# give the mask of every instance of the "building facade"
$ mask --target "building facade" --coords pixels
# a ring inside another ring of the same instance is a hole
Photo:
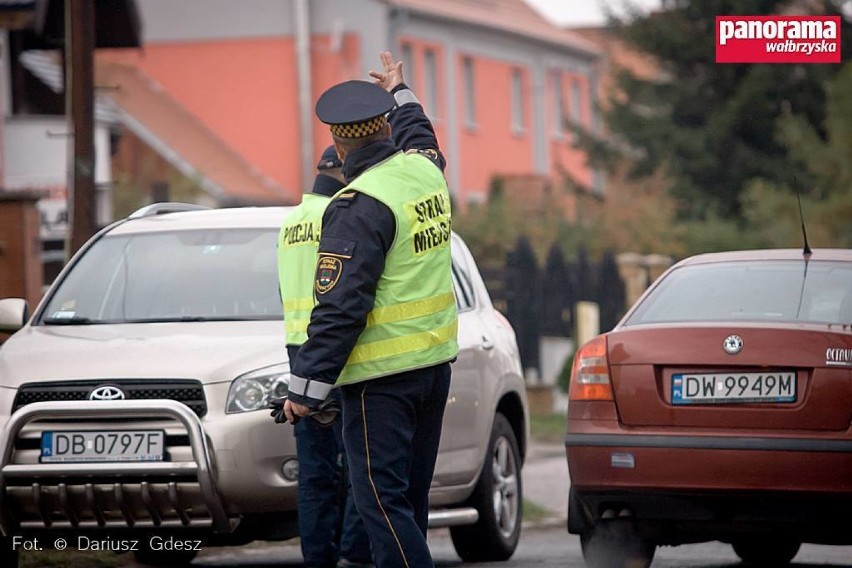
[[[596,180],[586,164],[582,152],[573,148],[569,121],[595,128],[593,97],[597,82],[594,64],[599,55],[592,44],[550,23],[521,0],[302,0],[306,13],[299,16],[299,0],[247,0],[237,3],[226,0],[147,0],[139,3],[143,27],[144,49],[101,53],[99,57],[136,67],[209,127],[211,131],[296,200],[313,176],[311,166],[329,141],[328,130],[313,117],[313,103],[324,90],[338,81],[368,78],[368,72],[379,65],[378,52],[389,48],[405,62],[406,76],[435,123],[439,141],[448,159],[447,180],[459,203],[485,200],[492,175],[535,175],[555,178],[563,171],[592,188]],[[309,89],[309,106],[299,96],[301,88]]]
[[[130,204],[176,194],[158,190],[177,175],[195,189],[176,192],[183,198],[205,204],[294,203],[311,184],[314,163],[330,141],[327,128],[315,119],[312,105],[326,88],[345,79],[365,79],[379,64],[378,52],[389,48],[406,63],[406,76],[430,115],[449,165],[447,175],[452,194],[461,206],[485,200],[494,175],[536,179],[537,186],[567,175],[598,192],[598,178],[572,143],[571,123],[596,129],[593,96],[597,88],[595,61],[600,57],[593,44],[552,24],[521,0],[146,0],[135,2],[141,27],[141,49],[97,49],[95,65],[98,107],[96,133],[96,181],[102,196],[100,222],[111,221],[117,203]],[[0,101],[4,112],[1,169],[3,186],[14,189],[45,189],[49,194],[39,206],[53,239],[64,231],[68,160],[62,70],[57,51],[29,51],[19,32],[0,31]],[[15,3],[34,10],[36,0]],[[126,195],[137,191],[136,202]]]

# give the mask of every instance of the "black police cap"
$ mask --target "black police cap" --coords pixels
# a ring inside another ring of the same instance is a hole
[[[316,104],[316,114],[320,121],[331,126],[332,133],[345,138],[357,138],[369,135],[379,130],[384,124],[384,117],[396,104],[394,97],[383,88],[371,82],[358,80],[350,80],[331,87],[322,94]]]

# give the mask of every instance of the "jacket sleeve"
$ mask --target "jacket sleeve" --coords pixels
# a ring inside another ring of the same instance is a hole
[[[446,161],[440,149],[433,125],[425,113],[423,106],[407,85],[401,84],[392,91],[398,105],[388,114],[388,120],[391,126],[391,135],[396,146],[405,151],[416,150],[428,158],[444,172]]]
[[[349,192],[332,201],[324,215],[315,280],[315,296],[318,302],[312,312],[307,341],[301,346],[291,365],[291,383],[289,396],[293,401],[314,408],[325,399],[342,370],[359,336],[366,325],[367,316],[373,308],[378,281],[384,269],[386,255],[395,236],[395,218],[387,206],[369,196],[356,192]]]

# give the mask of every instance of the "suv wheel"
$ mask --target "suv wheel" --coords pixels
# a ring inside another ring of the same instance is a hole
[[[479,521],[472,525],[451,527],[450,532],[456,552],[465,562],[490,561],[503,561],[511,557],[517,546],[520,535],[522,515],[522,492],[521,463],[517,440],[509,422],[502,414],[497,413],[494,420],[487,454],[480,477],[468,504],[479,511]]]
[[[176,567],[189,565],[199,552],[192,550],[153,550],[144,546],[134,552],[135,560],[142,564],[155,567]]]
[[[642,539],[637,533],[635,527],[631,521],[624,519],[598,521],[590,530],[584,531],[581,535],[581,544],[584,561],[589,568],[648,568],[652,563],[656,548],[654,544]]]
[[[801,543],[785,538],[760,536],[762,537],[753,537],[747,540],[733,541],[732,546],[734,551],[743,562],[752,566],[765,567],[775,567],[786,566],[798,553]]]

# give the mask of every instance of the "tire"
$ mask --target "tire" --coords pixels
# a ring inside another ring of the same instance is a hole
[[[457,554],[466,562],[505,561],[513,555],[517,546],[521,532],[523,493],[522,488],[521,463],[517,440],[509,422],[502,414],[496,413],[487,452],[479,480],[466,505],[476,508],[479,513],[477,524],[451,527],[450,533]]]
[[[654,544],[644,540],[638,535],[632,522],[626,519],[599,520],[592,529],[586,531],[581,534],[581,544],[584,561],[589,568],[648,568],[652,563],[656,549]]]
[[[788,565],[797,554],[801,545],[800,542],[786,538],[761,536],[732,542],[733,550],[743,562],[751,566],[764,567],[779,567]]]
[[[199,552],[193,550],[176,550],[172,551],[162,550],[153,550],[143,547],[134,552],[135,560],[144,565],[162,568],[175,568],[189,565]]]

